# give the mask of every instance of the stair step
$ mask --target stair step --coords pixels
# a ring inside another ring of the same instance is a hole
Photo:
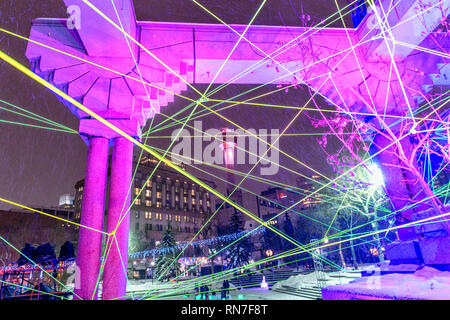
[[[187,82],[188,81],[187,70],[187,63],[186,63],[182,61],[180,63],[180,74],[181,76],[185,81],[180,81],[180,90],[182,91],[186,91],[187,89],[187,85],[186,80]]]
[[[322,300],[322,296],[320,292],[320,294],[313,294],[306,292],[297,290],[293,291],[286,290],[280,289],[272,289],[272,291],[291,295],[314,300]]]
[[[182,92],[181,85],[182,80],[178,77],[174,77],[173,82],[173,92],[176,94],[180,94]]]
[[[173,78],[176,77],[172,73],[168,72],[167,71],[165,77],[165,81],[164,88],[168,91],[165,91],[165,93],[167,100],[168,103],[172,103],[174,100]]]
[[[194,66],[190,65],[188,65],[187,68],[187,80],[189,83],[193,83],[194,81]]]
[[[167,106],[168,102],[166,92],[164,90],[160,89],[158,89],[158,100],[161,107]],[[161,87],[162,87],[162,85],[158,85]]]

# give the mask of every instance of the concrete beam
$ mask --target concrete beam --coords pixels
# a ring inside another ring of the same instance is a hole
[[[369,61],[390,61],[391,57],[388,48],[395,54],[394,61],[402,61],[414,50],[414,46],[420,45],[439,24],[443,16],[450,14],[450,2],[442,0],[429,0],[426,4],[422,4],[422,0],[382,0],[376,1],[377,5],[376,10],[369,8],[367,16],[359,26],[357,32],[360,39],[368,39],[375,37],[383,36],[383,38],[372,41],[362,47],[362,51],[365,58]],[[396,45],[394,50],[395,41],[399,41],[412,46]],[[384,38],[390,39],[386,42]]]
[[[75,28],[80,36],[89,56],[102,57],[102,56],[115,57],[130,57],[130,50],[124,35],[84,2],[81,0],[64,0],[70,17],[68,23],[72,23],[72,27]],[[115,0],[112,2],[109,0],[90,0],[91,3],[116,24],[125,30],[131,37],[136,37],[136,19],[132,0]],[[130,42],[134,55],[136,52],[136,46]]]

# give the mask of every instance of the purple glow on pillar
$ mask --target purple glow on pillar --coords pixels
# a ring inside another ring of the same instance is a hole
[[[75,294],[84,300],[97,299],[98,288],[95,288],[98,279],[101,255],[102,235],[104,215],[106,184],[108,161],[109,140],[99,137],[90,138],[87,160],[86,173],[82,204],[81,221],[81,225],[101,231],[96,231],[82,227],[80,228],[77,257],[77,265],[80,271],[81,288],[75,288]]]
[[[124,138],[116,138],[114,141],[111,166],[110,192],[108,205],[107,228],[108,234],[115,232],[115,237],[110,237],[106,247],[112,246],[106,258],[103,279],[103,292],[102,296],[104,300],[113,299],[125,299],[126,293],[127,276],[129,233],[129,217],[130,197],[129,188],[131,184],[132,168],[133,144],[128,140]]]

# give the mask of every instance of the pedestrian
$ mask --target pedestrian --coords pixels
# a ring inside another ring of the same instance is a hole
[[[230,288],[229,282],[230,281],[226,280],[224,281],[225,293],[226,298],[228,297],[229,293],[229,286]]]
[[[203,286],[200,286],[200,300],[204,300],[204,296],[205,286],[201,285]]]
[[[208,300],[209,292],[208,293],[209,289],[207,285],[204,286],[205,294],[205,300]]]
[[[221,300],[226,300],[227,295],[226,290],[226,280],[224,280],[222,284],[221,293]]]
[[[198,296],[199,292],[199,287],[197,283],[196,283],[194,288],[194,292],[195,294],[194,298]]]

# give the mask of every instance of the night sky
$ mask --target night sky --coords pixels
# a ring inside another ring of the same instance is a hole
[[[40,206],[57,206],[59,196],[65,193],[74,194],[74,184],[84,176],[87,147],[78,135],[51,131],[12,124],[0,123],[1,150],[0,163],[0,197],[25,205]],[[0,99],[21,107],[74,129],[78,130],[78,119],[49,91],[37,83],[5,63],[0,62]],[[0,5],[0,27],[28,37],[32,19],[39,17],[67,17],[63,0],[1,0]],[[300,4],[303,3],[304,12],[319,20],[337,11],[333,1],[327,0],[269,0],[253,24],[284,25],[299,26]],[[164,1],[134,0],[138,20],[142,20],[211,23],[218,23],[189,0]],[[281,132],[298,110],[272,109],[260,107],[240,106],[227,109],[222,114],[246,128],[278,128]],[[314,136],[281,137],[280,148],[291,155],[326,175],[331,173],[324,154],[320,149]],[[228,23],[247,24],[261,2],[250,0],[209,0],[200,2]],[[263,103],[302,106],[309,97],[306,89],[300,88],[286,93],[282,92],[257,100]],[[22,40],[0,33],[0,49],[28,67],[28,61],[25,56],[26,42]],[[309,133],[320,131],[312,127],[308,118],[301,116],[286,133]],[[229,98],[253,86],[232,85],[215,96],[219,99]],[[221,128],[227,126],[225,121],[214,116],[202,117],[204,128]],[[278,176],[265,176],[273,180],[294,185],[296,176],[280,168]],[[35,121],[0,110],[0,119],[40,125]],[[185,99],[176,98],[174,102],[161,110],[167,114],[172,114],[187,104]],[[279,162],[295,171],[310,174],[301,165],[281,155]],[[147,143],[163,148],[169,144],[170,140],[166,138],[151,138]],[[265,185],[248,181],[243,186],[257,192],[267,188]],[[274,85],[250,94],[248,97],[274,90]],[[175,127],[154,134],[160,136],[170,136]],[[236,168],[243,172],[247,172],[251,166],[241,165]],[[188,170],[201,177],[212,179],[194,170]],[[0,203],[0,209],[11,208],[9,204]],[[155,118],[155,124],[166,118],[160,115]],[[193,97],[194,93],[189,91],[182,94]],[[345,0],[339,2],[341,6],[347,4]],[[220,190],[223,191],[223,184],[218,183]],[[206,86],[198,86],[198,89],[206,89]],[[342,27],[339,22],[333,26]]]

